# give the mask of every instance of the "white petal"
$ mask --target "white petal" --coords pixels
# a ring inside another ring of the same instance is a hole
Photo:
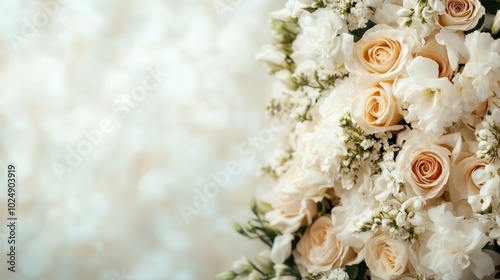
[[[277,236],[274,240],[274,243],[271,251],[271,255],[270,256],[272,261],[276,264],[281,264],[291,255],[292,247],[291,241],[295,238],[294,237],[293,235],[289,233],[285,233],[287,234]]]

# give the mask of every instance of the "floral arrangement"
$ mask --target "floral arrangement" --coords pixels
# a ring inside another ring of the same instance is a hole
[[[500,42],[497,38],[500,25],[500,3],[490,0],[288,0],[284,8],[272,14],[273,43],[265,47],[257,58],[268,65],[277,82],[267,110],[271,118],[281,119],[289,129],[271,162],[262,170],[276,179],[276,185],[266,195],[250,202],[255,218],[243,225],[234,224],[236,231],[252,239],[259,239],[270,247],[251,259],[243,258],[235,262],[232,269],[218,275],[216,279],[318,279],[500,279],[500,59]]]

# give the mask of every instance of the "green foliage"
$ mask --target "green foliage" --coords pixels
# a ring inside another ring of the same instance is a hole
[[[500,10],[500,1],[496,0],[480,0],[481,4],[485,7],[486,12],[491,14],[495,15],[498,10]]]
[[[349,276],[350,280],[362,280],[366,277],[365,276],[367,269],[366,263],[364,261],[359,264],[351,266],[346,266],[346,271]]]
[[[352,31],[351,32],[354,37],[354,41],[356,42],[358,41],[362,38],[366,31],[367,31],[373,27],[374,25],[375,27],[375,23],[369,20],[366,26],[367,27],[357,29]],[[411,22],[410,23],[411,25]]]
[[[493,251],[499,254],[500,254],[500,246],[496,241],[494,242],[493,243],[493,244],[488,243],[482,248],[484,249]]]

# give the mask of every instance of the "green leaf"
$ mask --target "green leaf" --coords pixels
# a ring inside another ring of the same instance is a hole
[[[258,209],[256,200],[254,196],[251,198],[250,205],[251,211],[256,215],[258,215]]]
[[[370,21],[366,24],[368,25],[364,28],[361,28],[354,30],[351,32],[354,37],[355,42],[359,41],[363,36],[366,31],[370,29],[374,26],[375,26],[375,23],[371,21]]]
[[[366,277],[365,276],[367,270],[367,266],[365,262],[364,261],[358,265],[359,273],[357,278],[355,279],[358,280],[362,280]]]
[[[475,27],[469,30],[464,32],[464,34],[468,34],[473,32],[477,30],[481,31],[480,29],[483,25],[485,21],[485,16],[483,15],[479,20]],[[489,27],[485,27],[489,29],[491,27],[487,26]]]
[[[301,8],[304,10],[310,13],[312,13],[316,11],[318,9],[316,8],[309,7],[305,8]]]
[[[351,266],[346,266],[346,271],[348,275],[350,280],[363,280],[365,276],[367,268],[366,264],[364,261],[359,264]]]
[[[484,249],[493,251],[499,254],[500,254],[500,246],[496,241],[492,244],[488,243],[482,248]]]
[[[355,266],[346,266],[346,271],[350,279],[352,280],[356,279],[359,274],[359,270],[357,265],[353,265]]]
[[[496,14],[497,10],[500,10],[500,2],[497,0],[480,0],[481,4],[485,7],[486,12],[487,12],[494,15]]]

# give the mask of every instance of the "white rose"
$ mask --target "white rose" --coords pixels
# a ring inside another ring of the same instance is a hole
[[[442,195],[445,189],[444,187],[449,180],[452,152],[447,147],[454,147],[459,150],[460,148],[460,135],[454,134],[444,136],[439,139],[435,139],[427,134],[414,128],[414,130],[402,132],[398,137],[398,142],[404,142],[403,146],[396,159],[396,168],[410,187],[408,191],[412,192],[416,195],[423,197],[425,200],[438,197]]]
[[[378,132],[382,132],[390,130],[395,130],[402,129],[404,126],[398,124],[403,118],[399,111],[399,107],[396,99],[393,94],[392,86],[392,81],[379,80],[371,76],[361,76],[359,79],[359,87],[357,91],[358,93],[354,99],[351,106],[352,116],[355,121],[362,127],[365,132],[370,134]]]
[[[305,266],[310,273],[315,273],[327,271],[344,266],[355,257],[354,251],[349,247],[341,243],[336,236],[330,215],[324,215],[316,220],[307,230],[297,245],[294,255],[296,262]]]
[[[365,261],[372,275],[385,279],[400,279],[401,277],[409,272],[409,263],[410,251],[409,244],[405,241],[398,239],[393,239],[381,232],[377,232],[369,239],[366,245]]]
[[[462,199],[467,199],[471,195],[478,195],[483,184],[474,180],[473,175],[476,171],[484,169],[488,162],[485,160],[477,158],[475,155],[469,155],[457,162],[452,166],[451,180],[449,186],[449,191],[452,201],[457,202]]]
[[[464,31],[469,30],[473,28],[477,25],[479,20],[485,13],[485,8],[481,4],[479,0],[445,0],[445,13],[439,16],[438,22],[442,27],[453,30],[460,30]]]
[[[291,163],[289,168],[284,175],[280,177],[279,182],[279,188],[283,191],[289,193],[293,193],[300,194],[305,197],[320,199],[324,197],[327,189],[331,186],[324,181],[324,177],[322,173],[315,172],[306,168],[302,169],[297,161],[291,162]]]
[[[367,31],[359,41],[355,44],[352,61],[346,64],[346,68],[351,72],[358,74],[373,74],[378,75],[382,78],[393,78],[399,75],[403,70],[408,61],[411,59],[411,52],[413,48],[418,42],[417,35],[413,29],[396,29],[384,24],[380,24],[375,26]]]

